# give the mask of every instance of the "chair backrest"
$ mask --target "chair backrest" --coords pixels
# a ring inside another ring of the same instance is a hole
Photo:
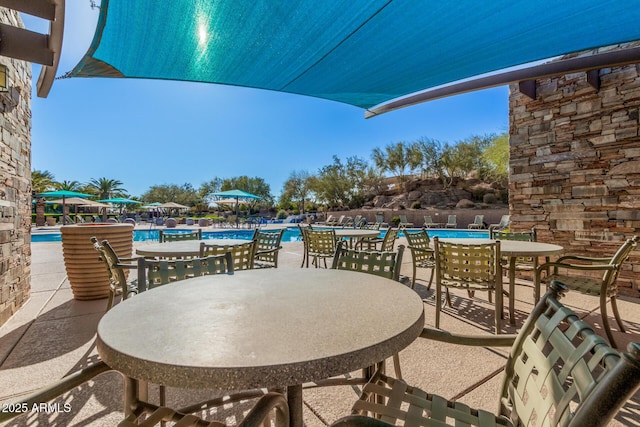
[[[376,222],[381,224],[384,223],[384,215],[381,213],[376,213]]]
[[[400,222],[401,224],[405,224],[409,222],[408,221],[406,215],[402,214],[400,216],[399,214]]]
[[[312,229],[306,231],[305,237],[307,240],[307,249],[309,254],[313,256],[319,255],[322,256],[331,256],[335,253],[337,241],[336,239],[335,230],[316,230]]]
[[[532,241],[531,242],[537,241],[537,235],[535,229],[533,229],[530,231],[524,231],[510,232],[494,229],[490,231],[490,235],[491,239],[500,240]]]
[[[637,245],[640,241],[640,236],[634,236],[623,243],[610,260],[609,264],[616,266],[616,269],[604,271],[603,282],[606,283],[607,296],[617,296],[618,292],[617,279],[623,263],[629,258],[631,252]]]
[[[417,232],[409,232],[405,231],[405,236],[409,244],[409,248],[411,249],[414,262],[420,262],[428,259],[432,259],[433,255],[432,249],[430,245],[430,239],[426,230],[421,230]]]
[[[399,230],[398,228],[388,228],[383,240],[381,247],[381,251],[388,252],[393,251],[395,247],[395,242],[397,238]]]
[[[282,236],[284,232],[284,228],[277,231],[263,231],[256,229],[254,232],[252,240],[256,241],[255,256],[255,260],[272,265],[273,267],[277,267],[278,255],[279,249],[282,249],[281,242]]]
[[[457,219],[456,215],[448,215],[448,219],[447,224],[450,225],[456,225],[457,223]]]
[[[159,230],[159,240],[161,243],[166,242],[182,241],[191,240],[202,240],[202,230],[199,229],[194,231],[188,232],[176,232],[168,233],[163,230]]]
[[[398,281],[399,279],[403,253],[404,249],[404,245],[399,245],[397,252],[389,251],[378,251],[356,250],[344,247],[344,241],[340,241],[337,245],[337,248],[333,260],[332,269],[346,270],[362,272],[376,275]]]
[[[484,224],[484,215],[475,215],[474,222],[475,225],[478,225],[483,226]]]
[[[110,289],[112,293],[122,292],[122,300],[126,299],[128,295],[126,291],[127,287],[127,275],[123,268],[119,267],[119,259],[115,251],[108,241],[104,239],[101,243],[94,235],[90,239],[95,249],[98,253],[100,258],[104,263],[108,272]]]
[[[221,255],[227,253],[231,253],[233,268],[235,270],[245,270],[254,268],[255,256],[257,242],[253,240],[239,245],[226,245],[208,244],[205,242],[200,243],[200,257],[210,256],[211,255]]]
[[[231,253],[227,252],[219,255],[187,259],[159,259],[161,260],[139,258],[138,263],[138,291],[142,291],[173,282],[199,276],[213,274],[233,273]]]
[[[500,401],[500,414],[511,419],[514,425],[534,425],[567,426],[604,425],[613,417],[640,384],[640,345],[636,343],[629,346],[629,353],[623,357],[601,337],[595,334],[590,326],[578,318],[573,311],[563,306],[558,300],[566,288],[558,282],[553,281],[549,291],[535,308],[521,329],[512,347],[506,366]]]
[[[424,224],[433,224],[432,217],[428,215],[425,215],[424,218]]]
[[[438,237],[434,237],[434,254],[436,261],[436,280],[447,286],[462,286],[472,289],[490,290],[501,289],[501,280],[502,272],[500,258],[500,242],[477,244],[455,243],[440,241]]]

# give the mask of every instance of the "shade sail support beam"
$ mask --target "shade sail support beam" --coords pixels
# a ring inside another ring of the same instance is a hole
[[[536,86],[536,80],[524,80],[526,81],[521,81],[518,83],[519,87],[519,91],[533,100],[535,100],[537,95]]]
[[[0,23],[0,55],[43,65],[37,83],[37,96],[46,98],[52,86],[57,71],[61,53],[64,29],[65,7],[65,0],[0,0],[0,6],[50,21],[49,34],[42,34]]]
[[[535,87],[535,79],[545,78],[582,71],[594,73],[603,68],[640,63],[640,47],[635,47],[613,51],[610,51],[550,62],[515,70],[498,73],[483,77],[474,78],[423,91],[384,103],[366,110],[364,118],[370,118],[385,113],[409,106],[445,97],[493,87],[529,81],[533,81]]]
[[[597,91],[599,91],[600,87],[600,69],[594,69],[592,70],[588,70],[586,73],[586,78],[588,83]]]

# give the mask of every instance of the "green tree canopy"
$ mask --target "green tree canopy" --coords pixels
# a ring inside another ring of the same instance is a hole
[[[181,186],[173,184],[169,184],[152,186],[148,191],[141,196],[141,200],[146,203],[163,202],[173,202],[188,206],[194,206],[202,202],[199,191],[196,191],[191,184],[186,183]]]
[[[92,193],[97,195],[99,199],[106,199],[116,197],[126,197],[128,196],[125,189],[122,187],[123,183],[119,180],[102,177],[98,179],[92,179],[87,183],[87,187]]]
[[[32,184],[32,191],[37,194],[46,192],[55,189],[55,180],[54,175],[50,171],[46,170],[43,171],[39,170],[33,170],[31,174]]]

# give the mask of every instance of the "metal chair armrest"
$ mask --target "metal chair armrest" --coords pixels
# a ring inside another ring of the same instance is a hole
[[[3,402],[3,408],[13,408],[13,411],[0,411],[0,422],[11,419],[24,413],[24,407],[30,411],[34,404],[38,404],[49,401],[77,387],[90,380],[98,375],[111,370],[111,368],[102,361],[100,361],[92,365],[68,375],[61,379],[21,398],[10,402]]]
[[[275,427],[289,427],[289,409],[287,401],[283,395],[278,393],[270,392],[261,398],[237,427],[251,427],[261,425],[267,425],[270,415],[275,408],[276,414]]]
[[[392,425],[378,419],[361,415],[351,415],[342,418],[333,423],[330,427],[389,427]]]
[[[428,253],[434,253],[434,250],[432,249],[423,248],[419,247],[412,246],[408,246],[409,249],[413,251],[423,252]]]
[[[511,347],[513,344],[517,336],[516,334],[494,335],[490,336],[478,335],[467,335],[453,334],[443,330],[428,328],[424,328],[422,334],[421,332],[420,337],[436,341],[469,346],[486,346]]]
[[[610,262],[612,258],[596,257],[591,257],[576,255],[566,255],[557,259],[555,262],[563,263],[567,260],[572,260],[590,262],[605,263],[605,264]]]

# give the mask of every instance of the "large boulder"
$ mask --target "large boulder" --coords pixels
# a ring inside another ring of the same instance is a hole
[[[470,200],[466,199],[462,199],[457,202],[456,207],[458,209],[466,209],[473,208],[475,207],[475,203]]]

